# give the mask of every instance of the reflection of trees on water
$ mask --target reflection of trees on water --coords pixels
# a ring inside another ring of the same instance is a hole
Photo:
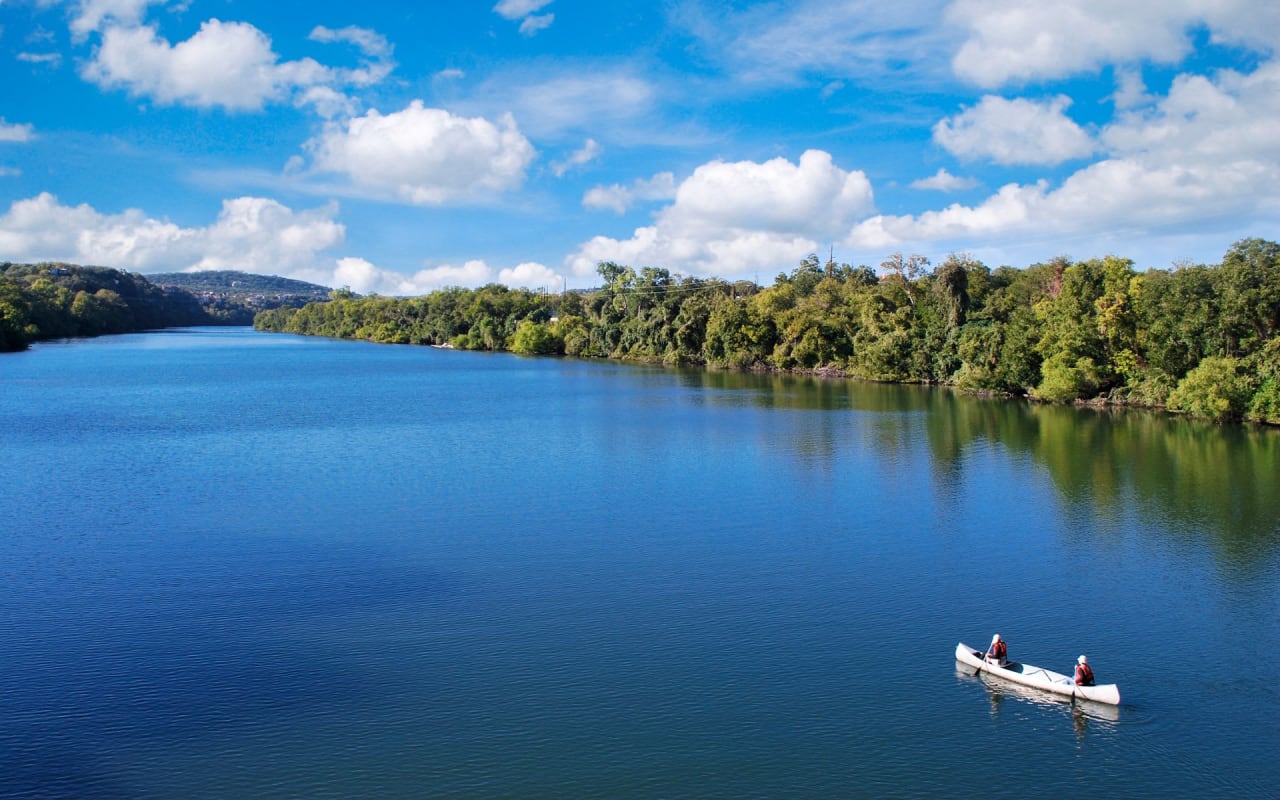
[[[1280,542],[1280,430],[1219,426],[1134,410],[1095,410],[960,397],[947,392],[928,392],[940,396],[931,405],[928,428],[935,472],[942,475],[957,469],[967,449],[980,438],[999,445],[1012,454],[1024,454],[1044,468],[1067,509],[1091,518],[1102,514],[1115,519],[1128,509],[1137,520],[1183,535],[1201,530],[1209,533],[1223,566],[1249,569],[1262,563]]]
[[[1135,410],[1085,409],[970,397],[946,389],[876,384],[811,376],[689,370],[679,373],[683,385],[704,390],[709,403],[746,404],[761,408],[864,412],[886,415],[873,426],[860,428],[836,415],[828,415],[791,444],[792,451],[808,460],[833,461],[854,435],[884,457],[897,457],[923,433],[927,440],[934,491],[953,497],[959,496],[966,457],[977,443],[991,444],[1043,467],[1068,512],[1086,517],[1128,518],[1181,535],[1207,532],[1223,566],[1250,571],[1262,565],[1280,543],[1280,431],[1242,426],[1219,426]],[[1107,526],[1075,525],[1089,536]]]
[[[1109,510],[1130,501],[1138,517],[1182,536],[1201,530],[1209,532],[1224,566],[1247,569],[1258,564],[1280,541],[1280,492],[1276,492],[1280,452],[1280,432],[1242,427],[1222,427],[1139,412],[1097,413],[1072,409],[1035,407],[1030,415],[1035,432],[1031,453],[1037,462],[1045,464],[1064,502]]]

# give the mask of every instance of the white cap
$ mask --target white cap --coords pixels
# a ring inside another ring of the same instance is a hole
[[[1000,640],[1001,636],[997,633],[998,634],[994,634],[992,638],[992,642],[994,643]]]
[[[1087,659],[1084,654],[1080,655],[1078,659],[1078,663],[1083,664],[1087,663]]]

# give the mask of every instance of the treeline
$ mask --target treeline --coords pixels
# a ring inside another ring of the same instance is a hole
[[[55,263],[29,264],[0,263],[0,351],[24,350],[31,342],[50,339],[121,333],[168,327],[218,324],[222,321],[209,314],[189,292],[159,288],[141,276],[115,269]]]
[[[989,267],[965,255],[951,255],[934,269],[925,257],[893,255],[876,270],[808,259],[769,286],[673,276],[665,269],[600,264],[601,289],[551,294],[491,285],[476,289],[449,288],[416,298],[357,297],[348,291],[335,292],[330,302],[260,313],[254,325],[263,330],[397,343],[449,345],[459,348],[626,359],[749,369],[827,372],[877,381],[946,384],[968,391],[1025,395],[1050,402],[1094,402],[1156,407],[1221,421],[1246,420],[1280,425],[1280,245],[1257,238],[1234,243],[1219,264],[1138,271],[1131,260],[1112,256],[1082,262],[1059,258],[1025,268]]]

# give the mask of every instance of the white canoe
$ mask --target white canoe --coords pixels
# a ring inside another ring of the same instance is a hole
[[[1113,705],[1120,704],[1120,692],[1115,684],[1088,686],[1076,686],[1072,677],[1031,665],[1008,661],[1003,666],[985,663],[982,652],[960,642],[956,649],[956,660],[975,668],[979,673],[994,675],[1013,682],[1076,698]]]

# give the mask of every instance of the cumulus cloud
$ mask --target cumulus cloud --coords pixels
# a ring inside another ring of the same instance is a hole
[[[749,274],[759,269],[773,269],[795,261],[818,248],[818,240],[846,231],[851,222],[871,210],[873,203],[870,183],[861,171],[847,172],[836,166],[827,152],[809,149],[794,163],[780,157],[766,162],[710,162],[699,167],[677,189],[674,203],[659,212],[654,225],[636,229],[628,241],[599,236],[585,243],[566,260],[576,275],[591,274],[598,261],[609,260],[635,264],[654,264],[701,274]]]
[[[533,289],[559,287],[563,280],[562,276],[544,265],[534,262],[521,263],[514,267],[497,270],[483,260],[475,259],[466,261],[461,264],[442,264],[424,268],[410,274],[382,268],[364,258],[346,257],[337,260],[332,266],[320,265],[310,269],[294,271],[288,276],[328,286],[346,287],[359,294],[378,294],[386,296],[418,296],[440,289],[453,286],[475,287],[495,281],[509,287],[521,287]]]
[[[147,97],[163,105],[179,104],[202,108],[220,107],[230,111],[255,111],[270,103],[291,99],[299,105],[311,105],[325,117],[353,113],[356,105],[339,87],[366,87],[384,79],[394,68],[391,47],[384,37],[372,30],[351,26],[336,30],[317,25],[309,36],[314,42],[351,44],[361,52],[359,67],[334,69],[309,58],[283,62],[273,49],[269,36],[251,24],[210,19],[189,39],[173,44],[159,36],[156,27],[107,23],[90,60],[81,68],[82,77],[104,88],[122,88],[135,97]]]
[[[1009,184],[976,206],[957,205],[916,215],[872,217],[854,226],[846,243],[857,248],[897,248],[916,243],[945,241],[954,245],[1027,236],[1119,233],[1131,229],[1169,230],[1194,224],[1247,224],[1259,208],[1280,209],[1280,147],[1273,131],[1280,130],[1280,65],[1270,61],[1249,74],[1225,70],[1211,78],[1185,74],[1175,79],[1168,94],[1148,108],[1121,114],[1096,137],[1107,157],[1072,174],[1056,188],[1044,180],[1031,184]]]
[[[243,197],[225,200],[216,221],[205,227],[182,227],[170,221],[152,218],[135,208],[116,214],[102,214],[86,204],[65,207],[49,192],[15,202],[0,219],[0,249],[8,258],[21,261],[51,260],[104,265],[146,272],[191,269],[239,269],[274,273],[312,267],[319,253],[342,242],[346,229],[335,219],[337,208],[335,204],[297,212],[275,201],[258,197]]]
[[[333,80],[329,70],[310,58],[281,63],[265,33],[250,24],[207,20],[190,39],[173,45],[159,37],[154,27],[107,27],[92,59],[83,67],[82,77],[104,88],[125,88],[131,95],[151,97],[161,104],[184,104],[200,107],[221,107],[231,110],[258,110],[267,102],[281,99],[295,89],[317,85]]]
[[[1111,98],[1117,109],[1125,110],[1149,104],[1154,98],[1147,94],[1146,87],[1140,71],[1133,69],[1117,69],[1116,74],[1116,90]]]
[[[165,0],[79,0],[74,6],[75,10],[70,25],[71,32],[77,41],[83,41],[89,34],[97,31],[111,23],[128,27],[135,26],[141,22],[148,6],[165,2]]]
[[[589,138],[584,142],[583,146],[563,160],[551,164],[552,171],[557,177],[561,177],[570,170],[575,167],[584,165],[600,157],[603,152],[603,148],[597,141]]]
[[[597,186],[587,191],[583,198],[582,205],[590,209],[610,209],[622,215],[637,201],[658,201],[675,199],[676,193],[676,186],[673,173],[661,172],[648,179],[637,179],[629,186],[614,184],[607,186]]]
[[[1246,0],[1219,0],[1213,2],[1146,0],[1118,3],[1101,0],[1059,0],[1049,4],[1028,0],[954,0],[944,16],[951,24],[968,29],[971,34],[955,54],[952,64],[957,76],[989,89],[1009,83],[1058,78],[1095,70],[1106,64],[1127,64],[1145,61],[1166,64],[1177,63],[1191,52],[1196,29],[1204,25],[1217,43],[1239,44],[1272,53],[1280,36],[1280,5]]]
[[[965,177],[960,177],[953,175],[944,168],[940,168],[934,175],[927,178],[919,179],[911,183],[909,187],[920,190],[932,190],[946,192],[959,191],[974,188],[980,184],[976,179]]]
[[[1045,102],[1039,102],[1022,98],[1008,99],[989,95],[982,98],[978,105],[937,123],[933,129],[933,139],[950,153],[964,159],[988,159],[1000,164],[1055,165],[1067,160],[1093,155],[1094,146],[1088,134],[1064,113],[1071,103],[1070,98],[1060,95]]]
[[[564,279],[561,275],[545,265],[535,262],[523,262],[512,268],[501,270],[498,275],[498,282],[509,287],[520,287],[532,289],[544,288],[548,289],[560,287]]]
[[[8,142],[19,143],[31,141],[35,137],[33,124],[27,123],[9,123],[2,117],[0,117],[0,142]]]
[[[414,273],[410,281],[422,293],[434,289],[452,286],[476,286],[491,282],[493,278],[493,270],[482,260],[469,260],[460,265],[440,265],[424,269]]]
[[[519,187],[535,154],[532,144],[519,132],[513,117],[505,115],[495,123],[482,118],[462,118],[443,109],[427,108],[417,99],[401,111],[384,115],[375,110],[339,124],[330,122],[322,133],[306,144],[315,171],[342,174],[356,186],[376,195],[422,205],[477,201]]]

